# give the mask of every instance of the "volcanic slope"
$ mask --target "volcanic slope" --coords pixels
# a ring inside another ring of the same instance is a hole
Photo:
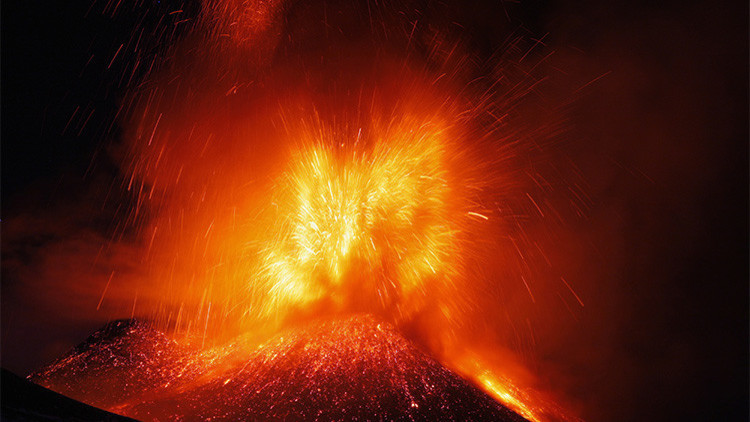
[[[129,400],[138,399],[158,389],[175,378],[179,371],[191,361],[194,351],[179,344],[145,322],[133,319],[114,321],[95,332],[84,341],[64,356],[28,377],[30,381],[69,397],[103,409],[111,409]]]
[[[359,315],[344,319],[319,321],[285,331],[263,344],[251,347],[240,338],[228,345],[207,351],[187,353],[175,344],[163,343],[169,350],[156,351],[148,346],[149,353],[174,357],[173,361],[156,367],[159,358],[146,359],[142,353],[132,353],[135,362],[125,367],[133,372],[126,384],[147,378],[155,383],[152,388],[117,398],[118,403],[105,406],[108,410],[142,420],[454,420],[487,420],[520,422],[525,420],[442,366],[400,335],[391,325],[379,322],[370,316]],[[100,373],[105,378],[121,372],[105,366],[89,365],[70,357],[55,364],[58,368],[48,368],[34,379],[53,388],[67,385],[59,374],[74,376],[75,371],[63,371],[62,367],[73,362],[85,373]],[[137,330],[153,337],[153,330],[142,324],[131,324],[124,336],[125,342],[108,342],[122,346]],[[49,374],[58,374],[54,383],[50,382]],[[102,347],[101,352],[110,356],[111,350]]]

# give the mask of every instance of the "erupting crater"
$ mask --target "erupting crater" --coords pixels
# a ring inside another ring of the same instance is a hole
[[[31,380],[60,393],[113,412],[142,420],[262,420],[469,420],[526,421],[524,419],[441,365],[399,334],[394,327],[366,314],[346,318],[324,319],[288,329],[259,345],[242,336],[221,347],[202,350],[178,343],[148,324],[135,320],[123,320],[110,323],[62,358],[31,376]]]

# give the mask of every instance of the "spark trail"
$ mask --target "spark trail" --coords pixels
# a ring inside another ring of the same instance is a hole
[[[205,350],[219,350],[240,335],[262,341],[308,319],[369,313],[394,325],[439,360],[527,419],[539,421],[562,415],[505,373],[516,364],[511,358],[502,364],[467,350],[482,342],[528,352],[534,341],[533,314],[556,312],[548,304],[573,292],[577,303],[584,304],[567,281],[553,270],[545,248],[570,209],[585,210],[585,194],[572,201],[557,188],[569,185],[552,147],[563,131],[558,108],[535,103],[545,79],[543,48],[513,31],[498,53],[480,61],[458,25],[443,23],[448,13],[441,4],[420,9],[407,2],[387,2],[372,9],[370,2],[327,2],[323,9],[303,2],[206,0],[192,16],[188,7],[165,11],[159,18],[158,47],[147,51],[141,44],[142,29],[113,53],[112,64],[132,58],[127,81],[140,69],[147,68],[141,79],[130,84],[118,116],[124,140],[116,152],[124,173],[122,187],[134,196],[135,207],[116,227],[115,239],[134,226],[145,244],[136,271],[118,271],[98,300],[106,308],[108,295],[128,298],[126,315],[144,315],[178,340],[189,339]]]

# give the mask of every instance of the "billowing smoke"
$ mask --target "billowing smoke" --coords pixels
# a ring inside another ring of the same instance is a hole
[[[200,4],[107,6],[93,12],[137,22],[102,65],[119,67],[111,87],[120,97],[102,137],[108,147],[98,150],[85,195],[61,199],[49,210],[17,205],[19,212],[3,219],[3,269],[13,301],[31,307],[14,318],[64,315],[69,324],[90,329],[109,319],[140,316],[182,335],[199,336],[209,345],[249,330],[265,336],[284,326],[323,315],[368,312],[389,320],[444,363],[531,418],[560,417],[551,399],[592,420],[630,420],[656,401],[663,371],[676,380],[710,375],[691,366],[708,355],[694,337],[670,330],[685,317],[703,331],[697,316],[683,316],[702,301],[670,299],[686,284],[691,298],[705,296],[705,288],[679,281],[692,268],[710,268],[728,258],[709,256],[704,267],[691,263],[705,255],[703,244],[732,232],[720,223],[702,225],[706,215],[740,215],[747,207],[746,199],[735,208],[705,206],[723,198],[710,187],[727,183],[741,166],[724,140],[738,135],[732,123],[747,106],[727,87],[729,75],[704,88],[702,82],[714,75],[711,63],[689,61],[683,38],[705,51],[703,38],[688,33],[680,22],[698,22],[701,8],[691,5],[677,16],[654,8],[652,17],[638,17],[597,8],[551,6],[534,11],[529,32],[512,15],[527,9],[481,3],[475,8],[426,2],[205,1]],[[712,304],[736,287],[727,281],[705,299]],[[719,120],[704,113],[708,107],[726,112],[725,101],[738,107]],[[738,239],[732,237],[717,250],[735,257]],[[86,110],[76,111],[68,124],[86,126]],[[642,358],[653,342],[665,350]],[[116,168],[115,177],[102,170],[105,161]],[[664,25],[676,28],[669,39],[662,37]],[[737,276],[730,265],[723,276]]]

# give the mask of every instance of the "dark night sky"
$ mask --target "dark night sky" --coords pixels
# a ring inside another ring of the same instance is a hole
[[[748,320],[748,5],[743,1],[720,5],[714,2],[610,2],[550,0],[508,5],[510,11],[534,34],[549,34],[546,41],[569,53],[570,70],[610,74],[576,100],[570,120],[585,144],[591,144],[590,157],[607,156],[623,167],[594,184],[598,204],[583,230],[598,236],[617,236],[616,259],[608,260],[610,278],[581,288],[589,299],[580,332],[589,334],[569,340],[598,351],[571,354],[566,362],[580,371],[580,378],[569,383],[570,393],[584,403],[584,415],[596,420],[748,420]],[[45,243],[74,234],[83,227],[106,236],[115,210],[100,201],[118,172],[104,145],[110,126],[118,105],[120,61],[107,68],[113,53],[131,31],[134,17],[122,14],[113,19],[88,11],[89,1],[54,2],[33,0],[2,2],[2,366],[25,375],[86,337],[100,321],[79,322],[19,296],[17,265],[38,265],[36,251]],[[25,232],[6,224],[27,215],[55,219],[54,227]],[[91,207],[72,206],[91,200]],[[593,174],[601,163],[589,163]],[[126,203],[125,196],[108,204]],[[617,214],[615,229],[609,214]],[[505,14],[500,8],[487,14]]]

